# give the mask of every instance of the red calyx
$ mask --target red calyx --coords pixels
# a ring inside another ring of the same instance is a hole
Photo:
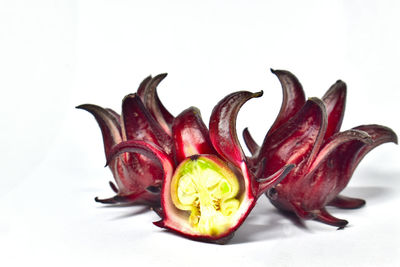
[[[378,125],[365,125],[356,127],[347,131],[339,132],[344,113],[346,94],[346,84],[338,80],[326,93],[321,100],[317,98],[311,98],[306,101],[302,87],[294,75],[286,71],[273,71],[278,77],[281,82],[284,96],[281,110],[274,124],[266,136],[261,147],[257,145],[246,128],[243,133],[245,141],[253,155],[255,161],[266,160],[260,176],[265,176],[275,171],[285,164],[297,164],[292,172],[275,188],[276,192],[270,200],[279,209],[293,212],[299,217],[305,219],[314,219],[333,226],[343,227],[349,222],[334,217],[326,210],[325,206],[330,205],[342,208],[359,208],[365,204],[365,200],[346,197],[339,195],[348,183],[357,165],[366,154],[378,145],[388,142],[397,142],[397,136],[391,129]]]
[[[167,74],[162,74],[153,78],[149,77],[144,80],[139,87],[137,94],[132,94],[128,95],[123,99],[121,116],[113,110],[90,104],[79,105],[77,108],[86,110],[94,116],[101,130],[103,137],[106,158],[109,159],[113,148],[126,142],[135,141],[146,141],[148,144],[159,147],[168,155],[172,156],[172,139],[170,135],[173,116],[168,112],[159,99],[156,91],[156,87]],[[110,181],[110,186],[116,194],[114,197],[103,199],[95,198],[96,201],[107,204],[122,203],[143,203],[153,205],[159,205],[160,197],[156,189],[161,187],[163,174],[157,162],[139,152],[134,152],[130,153],[123,153],[114,158],[107,163],[114,177],[116,185]]]

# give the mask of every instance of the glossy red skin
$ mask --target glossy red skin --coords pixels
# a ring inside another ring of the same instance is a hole
[[[200,112],[196,107],[190,107],[182,112],[179,116],[177,116],[173,122],[172,128],[176,158],[176,162],[182,162],[186,158],[191,156],[195,154],[214,154],[216,153],[209,136],[208,130],[201,117]]]
[[[283,70],[275,70],[271,69],[271,72],[275,74],[281,83],[283,95],[283,99],[280,111],[275,121],[268,132],[270,133],[274,132],[280,126],[288,120],[299,111],[306,101],[304,92],[301,84],[295,76],[291,73],[287,71]]]
[[[88,104],[79,106],[93,114],[102,131],[105,151],[108,163],[118,186],[111,183],[112,189],[118,194],[113,198],[95,200],[105,203],[129,202],[156,204],[161,200],[157,190],[162,184],[161,194],[162,220],[154,224],[195,240],[222,243],[226,242],[240,226],[253,208],[259,196],[275,186],[274,194],[268,194],[273,204],[281,209],[294,212],[301,218],[314,219],[339,227],[346,225],[347,221],[335,218],[326,211],[325,206],[332,205],[343,208],[356,208],[364,205],[365,201],[338,195],[347,184],[354,170],[363,157],[373,148],[385,142],[398,142],[395,133],[387,127],[376,125],[360,126],[348,131],[339,132],[344,113],[346,93],[346,86],[340,80],[332,86],[322,99],[312,98],[307,101],[300,83],[290,72],[277,70],[273,71],[281,81],[284,97],[281,109],[277,118],[267,135],[261,147],[256,144],[247,129],[243,132],[245,141],[254,157],[245,157],[236,134],[236,116],[241,106],[251,98],[258,97],[263,93],[235,92],[225,97],[215,106],[210,119],[209,131],[203,122],[197,109],[192,107],[186,110],[175,118],[164,107],[158,97],[156,87],[166,74],[159,75],[154,78],[149,77],[143,81],[136,93],[124,97],[121,116],[111,110]],[[199,235],[190,230],[183,230],[175,215],[180,212],[171,204],[169,184],[176,165],[188,157],[197,157],[200,155],[220,158],[241,177],[245,202],[240,218],[225,232],[217,236]]]
[[[270,199],[273,204],[280,209],[293,212],[303,219],[314,219],[338,227],[343,227],[349,222],[334,217],[326,211],[325,206],[332,205],[341,208],[358,208],[365,204],[364,200],[340,196],[339,194],[347,185],[357,165],[368,152],[379,145],[388,142],[397,142],[397,136],[391,129],[378,125],[368,125],[360,126],[344,132],[339,132],[344,113],[346,96],[346,85],[341,81],[336,82],[326,93],[321,100],[314,97],[303,103],[304,93],[293,75],[285,71],[275,71],[280,80],[293,80],[282,85],[284,95],[298,96],[298,100],[284,97],[281,111],[277,118],[278,126],[269,131],[261,147],[256,144],[247,129],[244,133],[244,137],[256,161],[265,160],[265,164],[260,176],[265,176],[277,169],[284,164],[292,163],[297,165],[292,171],[276,188],[276,194]]]
[[[165,75],[159,75],[154,78],[149,77],[144,80],[139,87],[140,96],[133,94],[128,95],[123,99],[121,116],[113,110],[90,104],[81,105],[76,108],[83,109],[91,113],[97,121],[102,133],[106,158],[109,158],[112,148],[122,143],[133,140],[141,141],[145,141],[155,146],[162,148],[165,153],[172,156],[172,139],[160,124],[159,122],[171,121],[172,115],[167,111],[158,98],[155,87],[161,81],[160,77],[165,77]],[[120,154],[107,163],[114,177],[116,185],[110,182],[110,186],[117,195],[113,197],[104,199],[95,198],[96,201],[108,204],[123,203],[143,203],[151,205],[159,205],[160,199],[160,195],[149,189],[160,188],[162,183],[163,173],[158,164],[141,153],[131,153]],[[147,99],[149,110],[143,103],[141,98]],[[166,128],[171,126],[169,124],[165,124]],[[154,98],[153,102],[150,98]]]
[[[118,194],[112,198],[95,200],[104,203],[118,203],[123,202],[146,203],[155,205],[161,201],[161,212],[162,220],[154,224],[192,239],[201,241],[223,243],[229,240],[240,226],[253,208],[259,196],[281,181],[294,166],[287,164],[264,179],[258,180],[248,170],[248,160],[244,154],[238,140],[235,127],[237,114],[241,106],[251,98],[262,96],[262,92],[254,93],[243,91],[230,94],[219,102],[213,110],[210,121],[209,131],[201,118],[198,108],[191,107],[184,111],[175,118],[165,109],[158,97],[156,87],[167,74],[161,74],[154,78],[148,77],[140,85],[137,94],[130,94],[125,97],[122,104],[122,116],[113,111],[89,104],[77,107],[87,110],[95,117],[102,131],[107,163],[113,174],[117,184],[110,183],[111,188]],[[221,164],[225,169],[228,165],[241,179],[243,201],[240,207],[240,215],[237,221],[225,232],[216,236],[197,234],[177,216],[180,212],[172,203],[170,193],[170,183],[177,164],[188,158],[194,159],[199,156],[212,158]],[[162,185],[161,198],[156,190]]]
[[[164,177],[164,181],[162,189],[161,199],[162,213],[161,211],[162,220],[154,223],[156,225],[174,232],[194,240],[207,242],[224,243],[229,240],[244,221],[254,206],[259,196],[284,178],[293,166],[285,166],[266,179],[260,182],[256,181],[248,169],[247,164],[247,160],[238,141],[235,128],[236,117],[241,106],[247,101],[252,98],[261,96],[261,93],[252,93],[243,91],[230,94],[223,99],[215,106],[210,119],[209,131],[203,122],[197,109],[192,107],[184,111],[176,117],[173,123],[173,134],[175,145],[176,157],[179,163],[184,159],[190,157],[194,160],[198,157],[207,157],[224,165],[224,169],[228,165],[234,172],[238,174],[244,189],[242,193],[244,198],[240,209],[241,215],[237,221],[226,231],[218,235],[205,235],[194,232],[188,224],[188,220],[182,220],[178,218],[181,212],[173,205],[170,194],[170,185],[172,177]],[[191,153],[184,149],[190,144],[194,149]]]
[[[160,100],[158,96],[156,88],[159,84],[167,75],[167,73],[163,73],[158,75],[153,78],[149,77],[144,80],[139,87],[137,93],[141,99],[144,104],[146,108],[155,119],[158,123],[168,135],[171,135],[171,128],[174,117],[164,106]]]
[[[343,81],[339,80],[331,86],[325,94],[322,99],[325,104],[328,122],[324,140],[326,140],[334,134],[340,131],[340,129],[343,120],[346,101],[346,94],[347,90],[346,85]]]
[[[123,100],[122,107],[122,121],[123,139],[124,141],[131,140],[141,140],[149,142],[154,144],[162,148],[168,155],[172,155],[172,138],[168,135],[145,107],[141,100],[137,94],[131,94],[126,96]]]

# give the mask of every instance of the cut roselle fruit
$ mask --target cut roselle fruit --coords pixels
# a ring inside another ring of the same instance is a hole
[[[224,162],[217,157],[210,155],[204,155],[200,156],[195,156],[188,158],[180,164],[172,178],[170,192],[172,201],[177,209],[190,212],[189,223],[195,231],[204,234],[218,235],[228,228],[231,223],[232,217],[238,210],[240,203],[238,199],[236,198],[239,192],[239,182],[237,177]]]
[[[108,162],[111,162],[125,153],[139,153],[145,156],[161,169],[164,175],[161,193],[161,208],[158,213],[163,218],[154,224],[194,240],[221,243],[227,242],[244,221],[261,195],[281,181],[295,165],[285,165],[267,176],[256,179],[255,175],[256,171],[250,171],[248,167],[248,160],[244,154],[238,140],[235,127],[237,114],[242,105],[251,98],[260,97],[263,92],[255,93],[240,91],[228,95],[215,106],[211,116],[209,130],[205,125],[197,108],[191,107],[184,111],[172,121],[172,135],[174,139],[174,155],[170,155],[158,145],[152,145],[147,140],[143,141],[132,140],[124,141],[114,146],[108,157]],[[177,161],[178,165],[175,167],[173,158]]]
[[[156,87],[167,74],[162,74],[153,78],[149,77],[144,80],[140,85],[137,93],[128,95],[122,100],[122,112],[121,116],[112,110],[103,108],[96,105],[88,104],[81,105],[76,108],[87,110],[94,116],[102,132],[106,157],[108,159],[112,147],[123,142],[134,140],[140,140],[159,147],[168,155],[172,156],[172,146],[171,127],[173,116],[168,112],[159,99],[156,91]],[[159,190],[161,187],[163,174],[158,164],[141,153],[123,153],[108,163],[115,180],[116,185],[110,181],[110,186],[116,194],[114,197],[104,199],[94,198],[98,202],[109,204],[120,203],[144,203],[152,205],[159,205],[160,199]]]
[[[280,70],[272,71],[281,81],[284,96],[282,106],[278,116],[265,138],[261,147],[254,141],[247,129],[242,133],[246,143],[253,156],[251,162],[265,162],[257,177],[265,177],[273,173],[286,164],[295,164],[296,166],[281,183],[276,186],[272,194],[267,194],[273,204],[279,209],[292,212],[302,219],[312,219],[341,228],[347,225],[347,221],[332,216],[325,207],[330,205],[346,209],[359,208],[365,204],[364,200],[338,195],[346,187],[355,169],[364,156],[374,148],[381,144],[388,142],[397,143],[397,136],[391,129],[378,125],[362,125],[346,131],[340,132],[340,128],[344,115],[346,96],[346,86],[344,82],[338,81],[328,90],[321,100],[317,98],[311,98],[306,101],[304,92],[301,85],[295,76],[289,72]]]
[[[333,217],[325,208],[329,205],[347,209],[359,208],[365,204],[364,200],[340,195],[341,191],[346,187],[355,169],[364,156],[375,147],[387,142],[397,143],[397,136],[391,129],[378,125],[364,125],[340,132],[346,102],[346,85],[338,80],[321,99],[315,97],[307,99],[300,83],[292,73],[281,70],[272,71],[282,84],[283,100],[279,114],[260,147],[245,128],[243,138],[252,155],[248,158],[244,153],[237,137],[236,120],[239,110],[248,100],[262,96],[262,91],[254,93],[243,91],[231,93],[218,102],[212,112],[208,129],[196,107],[190,107],[175,117],[162,105],[157,93],[157,87],[167,74],[146,78],[140,85],[136,93],[127,95],[123,100],[121,115],[110,109],[90,104],[81,105],[76,108],[87,110],[94,116],[102,132],[106,159],[116,183],[109,183],[116,196],[99,200],[96,196],[96,201],[109,204],[120,203],[139,203],[151,205],[161,218],[155,225],[194,240],[219,243],[227,242],[250,214],[260,196],[265,194],[278,209],[295,213],[301,219],[312,219],[341,228],[347,225],[347,221]]]

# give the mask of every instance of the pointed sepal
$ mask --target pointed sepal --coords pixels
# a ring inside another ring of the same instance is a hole
[[[313,161],[319,149],[322,144],[326,129],[327,120],[325,107],[322,101],[317,98],[310,98],[298,113],[281,126],[269,136],[265,138],[259,154],[259,159],[266,158],[266,165],[260,176],[267,177],[287,164],[296,164],[295,170],[291,173],[296,173],[297,176],[304,172]],[[284,184],[289,180],[285,179]]]
[[[246,145],[252,155],[256,155],[260,149],[260,147],[256,142],[250,133],[247,127],[243,130],[243,131],[242,135]]]
[[[343,119],[344,115],[346,100],[346,94],[347,92],[346,85],[343,81],[339,80],[331,86],[325,94],[322,99],[325,104],[328,118],[328,123],[327,130],[325,136],[325,140],[331,136],[339,131],[342,124]]]
[[[129,94],[123,99],[122,108],[122,118],[123,138],[125,141],[130,140],[140,140],[149,142],[153,143],[158,146],[162,147],[163,149],[168,155],[172,155],[171,143],[172,145],[172,139],[163,129],[144,106],[140,98],[137,94]]]
[[[283,124],[285,123],[293,116],[302,108],[306,101],[305,94],[301,84],[297,78],[293,74],[288,71],[282,70],[275,70],[271,69],[271,72],[277,76],[281,84],[283,96],[281,108],[277,117],[275,121],[271,127],[267,135],[271,134]]]
[[[247,91],[240,91],[228,95],[219,102],[214,108],[211,115],[209,127],[211,141],[218,153],[241,170],[242,163],[246,161],[246,158],[239,142],[236,130],[236,121],[237,115],[242,105],[250,99],[253,98],[262,96],[263,92],[252,93]]]
[[[167,75],[167,73],[163,73],[158,75],[153,78],[149,77],[146,78],[139,87],[137,92],[145,106],[153,117],[160,125],[167,134],[171,135],[171,126],[174,118],[168,110],[164,106],[159,98],[157,91],[157,87],[161,82]]]
[[[181,162],[186,158],[198,154],[216,154],[215,149],[214,149],[210,139],[208,130],[201,117],[200,110],[194,107],[190,107],[177,116],[174,121],[172,127],[173,137],[175,146],[176,158],[177,162]]]
[[[107,157],[112,147],[122,141],[120,124],[117,118],[117,114],[114,112],[96,105],[90,104],[84,104],[76,107],[76,108],[85,110],[92,114],[95,118],[101,130],[103,138],[105,153]]]

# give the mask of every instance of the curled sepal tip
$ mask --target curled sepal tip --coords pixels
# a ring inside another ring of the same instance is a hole
[[[240,91],[228,95],[219,102],[214,108],[211,115],[209,127],[211,141],[218,153],[230,162],[234,164],[236,167],[241,168],[241,164],[246,161],[246,159],[238,139],[236,129],[236,120],[238,112],[243,104],[252,98],[263,96],[263,91],[253,93],[246,91]]]
[[[270,135],[266,136],[260,150],[258,157],[259,159],[266,158],[266,164],[261,172],[259,177],[267,177],[274,172],[286,164],[296,164],[296,170],[301,170],[308,167],[317,154],[318,150],[322,144],[325,133],[327,120],[325,107],[322,101],[317,98],[310,98],[298,112],[291,118]]]
[[[344,115],[346,100],[347,89],[346,85],[343,81],[339,80],[331,86],[322,98],[323,101],[326,107],[328,122],[327,130],[324,139],[328,139],[331,136],[339,131],[342,124],[343,119]]]
[[[137,201],[143,194],[143,192],[140,193],[123,196],[124,195],[115,195],[114,197],[106,198],[102,199],[98,197],[95,197],[94,201],[104,204],[108,204],[127,203],[132,203],[137,202]],[[143,201],[143,203],[147,203],[146,201]],[[149,202],[148,202],[149,205],[151,203]]]
[[[157,87],[161,82],[161,81],[167,77],[167,73],[164,73],[157,75],[153,78],[149,77],[144,80],[138,89],[138,93],[145,106],[149,111],[155,120],[160,124],[163,129],[167,134],[171,135],[171,126],[174,118],[168,110],[164,106],[159,98],[157,91]]]
[[[275,121],[269,130],[268,135],[274,131],[287,121],[299,110],[300,110],[306,101],[304,91],[299,81],[293,74],[288,71],[284,70],[275,70],[271,69],[271,72],[276,75],[280,82],[281,83],[283,96],[281,108],[277,117]]]
[[[105,109],[99,106],[91,104],[85,104],[75,107],[78,109],[82,109],[87,111],[93,115],[97,122],[101,130],[103,138],[105,152],[106,156],[110,151],[112,146],[122,141],[121,130],[120,124],[118,119],[119,117],[117,113],[110,109]]]
[[[338,227],[338,229],[343,229],[348,223],[348,221],[346,220],[337,218],[332,215],[324,208],[321,209],[315,212],[315,216],[314,219],[323,223],[333,226]]]
[[[160,125],[152,116],[147,108],[145,107],[138,94],[129,94],[123,99],[122,106],[122,119],[123,137],[124,141],[129,140],[141,140],[153,143],[163,148],[165,152],[170,156],[172,152],[171,145],[172,139],[163,129]]]
[[[355,129],[351,129],[343,132],[338,133],[334,135],[325,142],[311,166],[309,170],[310,173],[314,171],[321,163],[321,162],[326,161],[331,153],[335,153],[341,145],[348,144],[352,142],[358,142],[366,144],[372,144],[373,142],[372,138],[367,132]]]
[[[388,127],[380,125],[374,124],[370,124],[372,125],[362,125],[354,128],[352,129],[363,131],[370,135],[372,140],[372,142],[363,146],[355,161],[353,165],[353,171],[359,163],[367,153],[368,153],[373,149],[382,144],[390,142],[397,144],[398,144],[398,138],[396,134],[393,130]]]

